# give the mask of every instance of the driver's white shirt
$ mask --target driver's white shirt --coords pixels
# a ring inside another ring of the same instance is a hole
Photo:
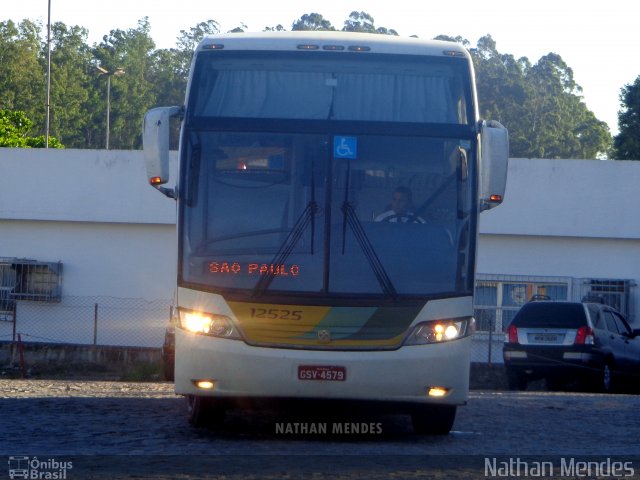
[[[425,220],[410,211],[406,212],[402,214],[397,214],[394,210],[390,210],[375,217],[374,221],[377,222],[402,223],[415,223],[426,224]]]

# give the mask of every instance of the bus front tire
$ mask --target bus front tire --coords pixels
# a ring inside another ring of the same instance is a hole
[[[445,435],[449,433],[453,426],[456,414],[457,407],[454,405],[427,405],[415,410],[411,413],[412,422],[415,433],[421,435]]]
[[[224,422],[225,412],[223,408],[216,405],[213,399],[206,397],[188,395],[186,398],[188,420],[191,425],[195,427],[216,428],[221,426]]]

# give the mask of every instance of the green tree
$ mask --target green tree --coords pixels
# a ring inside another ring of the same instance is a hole
[[[153,59],[150,80],[152,82],[156,97],[156,105],[178,105],[184,102],[187,81],[192,59],[196,46],[205,36],[220,33],[219,25],[214,19],[199,23],[188,30],[182,30],[176,40],[176,48],[155,50],[152,55]]]
[[[188,31],[181,30],[180,35],[177,39],[176,48],[179,69],[176,73],[185,78],[185,87],[194,51],[200,41],[208,35],[218,34],[220,31],[219,23],[211,19],[204,22],[198,23],[195,27],[191,27]]]
[[[194,51],[199,42],[207,35],[219,33],[219,24],[212,19],[205,22],[201,22],[188,30],[182,30],[176,41],[176,48],[156,50],[152,55],[153,59],[149,79],[155,94],[155,106],[170,105],[180,105],[184,104],[188,75]],[[178,122],[172,122],[172,149],[177,147],[180,126]]]
[[[29,20],[24,20],[17,24],[10,20],[5,22],[0,22],[0,109],[15,110],[23,111],[39,126],[38,130],[44,133],[44,122],[46,106],[45,85],[45,77],[40,61],[41,49],[39,25]]]
[[[6,110],[0,110],[0,147],[26,147],[26,137],[32,126],[33,122],[26,116],[25,112]]]
[[[462,45],[466,48],[470,48],[470,42],[466,39],[460,36],[453,37],[446,35],[439,35],[434,38],[434,40],[437,40],[446,41],[459,43]]]
[[[331,24],[329,20],[324,19],[324,17],[317,13],[308,13],[310,14],[305,14],[299,19],[292,23],[292,31],[335,31],[335,28]]]
[[[153,52],[153,63],[149,78],[155,93],[155,106],[174,105],[180,105],[184,102],[188,72],[184,71],[183,59],[181,53],[176,49],[160,49]]]
[[[526,115],[524,103],[530,92],[524,74],[531,66],[526,58],[516,59],[511,55],[502,55],[497,51],[496,43],[489,34],[478,40],[476,48],[470,49],[476,73],[480,113],[483,118],[497,120],[509,127],[510,145],[512,156],[523,156],[528,149],[527,130],[519,127]],[[455,37],[457,42],[468,45],[468,41]]]
[[[530,122],[526,126],[530,127],[529,136],[531,140],[530,155],[542,158],[596,158],[604,155],[609,151],[611,144],[611,136],[605,123],[598,121],[582,100],[581,87],[575,83],[572,71],[559,55],[550,52],[527,71],[526,78],[532,88],[526,106],[530,116]]]
[[[627,85],[621,89],[620,99],[622,108],[618,114],[618,121],[619,133],[614,140],[614,158],[622,160],[640,160],[640,76],[638,76],[633,84]]]
[[[90,47],[86,43],[88,33],[86,29],[77,26],[68,27],[63,23],[56,23],[52,27],[51,76],[50,125],[50,133],[65,143],[68,147],[81,148],[86,145],[86,131],[89,120],[92,115],[89,100],[93,81],[91,67],[92,55]],[[43,69],[47,67],[43,58]]]
[[[155,94],[156,106],[167,105],[180,105],[184,102],[187,80],[194,51],[199,42],[207,35],[219,33],[219,24],[212,19],[205,22],[201,22],[188,30],[181,30],[176,42],[176,48],[155,50],[152,54],[151,70],[149,77]]]
[[[278,26],[272,27],[265,27],[263,31],[267,32],[272,31],[282,32],[287,30],[280,24],[276,25]]]
[[[353,11],[344,23],[343,31],[353,32],[373,33],[398,36],[398,33],[393,29],[388,29],[384,27],[375,27],[374,23],[374,19],[370,14],[363,12]]]
[[[51,133],[68,145],[79,148],[105,148],[107,91],[106,78],[97,74],[97,65],[112,73],[118,68],[125,70],[125,75],[111,78],[110,148],[139,148],[141,144],[140,127],[144,113],[153,106],[181,104],[184,100],[188,71],[195,46],[207,34],[219,32],[219,25],[212,19],[180,32],[175,48],[158,51],[149,35],[150,28],[148,18],[142,18],[135,29],[125,31],[116,29],[104,36],[103,41],[90,47],[86,43],[87,31],[79,26],[68,27],[61,23],[53,25],[51,88]],[[609,150],[612,142],[607,126],[596,118],[582,100],[580,87],[575,83],[572,72],[559,55],[550,53],[533,64],[526,58],[500,53],[490,35],[483,36],[473,49],[465,38],[441,36],[437,39],[457,41],[470,50],[475,66],[480,103],[479,109],[483,118],[499,120],[509,128],[512,156],[556,158],[596,158]],[[36,22],[24,20],[18,24],[8,21],[0,23],[0,109],[23,111],[33,124],[35,135],[45,134],[46,100],[46,42],[42,41],[42,27]],[[626,111],[621,112],[621,133],[616,139],[615,155],[622,159],[638,139],[629,136],[637,131],[637,82],[625,92]],[[395,30],[376,26],[373,17],[365,12],[352,11],[341,31],[398,35]],[[320,13],[308,13],[292,23],[292,30],[336,30]],[[283,26],[279,25],[264,30],[283,31]],[[232,31],[242,31],[247,28],[243,24]]]
[[[246,24],[242,23],[238,26],[227,32],[228,33],[240,33],[245,32],[247,28]]]
[[[110,101],[110,148],[125,149],[141,148],[141,138],[140,131],[144,113],[156,104],[156,94],[149,79],[153,70],[153,54],[155,45],[149,34],[150,25],[146,17],[138,21],[137,29],[121,30],[112,30],[93,51],[98,66],[112,73],[119,69],[123,69],[126,74],[111,78]],[[103,146],[106,134],[107,82],[106,78],[96,77],[93,82],[96,89],[102,88],[104,92],[104,122],[102,126],[104,133],[101,140]],[[94,122],[94,127],[98,127],[100,122]]]
[[[480,113],[483,118],[498,120],[509,129],[511,156],[530,158],[598,158],[606,155],[611,145],[611,136],[605,123],[598,120],[582,101],[581,88],[574,81],[572,71],[559,55],[551,53],[543,57],[534,65],[525,57],[517,59],[511,55],[498,53],[495,42],[489,34],[479,39],[476,48],[470,49],[476,71]]]
[[[12,110],[0,110],[0,147],[27,148],[45,148],[45,137],[41,135],[36,137],[29,136],[33,123],[27,116],[25,112]],[[64,148],[62,144],[54,137],[49,137],[49,146],[53,148]]]

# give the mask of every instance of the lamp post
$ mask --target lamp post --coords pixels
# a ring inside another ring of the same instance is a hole
[[[48,0],[48,10],[47,33],[47,78],[46,101],[46,124],[45,128],[46,132],[45,137],[45,148],[49,148],[50,122],[50,104],[51,82],[51,0]]]
[[[108,70],[100,66],[95,66],[99,73],[99,75],[103,75],[107,76],[107,104],[106,127],[106,149],[109,149],[110,120],[110,100],[111,78],[113,76],[120,76],[125,74],[125,71],[121,68],[117,68],[111,71]]]

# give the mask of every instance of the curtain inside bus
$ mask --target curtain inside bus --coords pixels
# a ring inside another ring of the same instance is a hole
[[[466,124],[465,108],[460,108],[462,97],[455,94],[451,78],[446,76],[402,75],[375,73],[347,73],[235,70],[217,71],[215,83],[206,94],[201,92],[194,112],[194,116],[213,117],[227,117],[352,120]]]

